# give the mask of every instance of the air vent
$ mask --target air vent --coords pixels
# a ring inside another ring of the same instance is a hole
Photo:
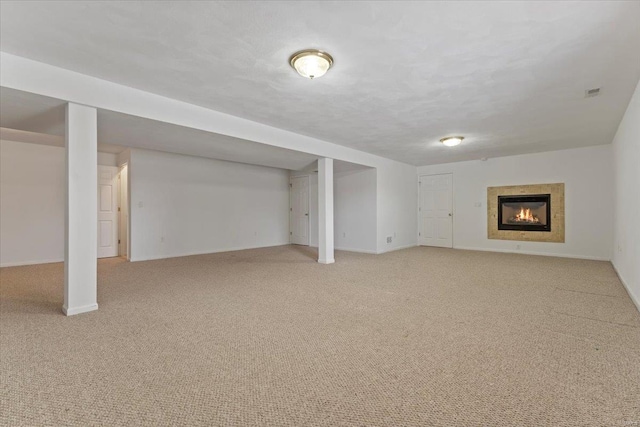
[[[585,98],[594,97],[599,95],[601,90],[601,88],[595,88],[591,89],[585,90]]]

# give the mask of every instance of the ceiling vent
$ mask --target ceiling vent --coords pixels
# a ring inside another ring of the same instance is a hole
[[[595,88],[591,89],[585,90],[585,98],[594,97],[599,95],[601,90],[601,88]]]

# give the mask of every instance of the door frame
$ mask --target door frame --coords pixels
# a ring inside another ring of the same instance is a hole
[[[311,241],[310,230],[311,221],[310,220],[310,197],[311,193],[310,182],[310,175],[300,175],[290,176],[289,183],[289,240],[289,244],[293,244],[292,241],[292,195],[293,179],[298,178],[307,178],[307,190],[308,194],[307,201],[307,211],[309,214],[307,218],[307,230],[308,242],[306,246],[310,246]],[[304,244],[299,246],[305,246]]]
[[[120,183],[120,179],[119,175],[120,171],[117,166],[97,164],[98,178],[98,216],[97,214],[98,228],[99,233],[100,219],[100,204],[101,192],[100,183],[102,179],[100,175],[102,170],[108,169],[112,172],[115,172],[111,179],[111,183],[115,188],[112,187],[112,194],[111,199],[113,203],[115,198],[115,206],[118,207],[120,200],[120,195],[119,191]],[[119,242],[120,226],[120,213],[116,209],[115,220],[115,240]],[[98,235],[98,246],[97,259],[119,257],[119,243],[115,243],[116,249],[116,255],[110,255],[100,256],[100,238]],[[113,239],[113,230],[112,232],[112,241]]]
[[[417,226],[418,234],[417,238],[418,242],[418,246],[425,246],[420,243],[421,237],[421,221],[420,217],[421,213],[421,186],[420,182],[422,177],[432,176],[451,175],[451,211],[452,216],[451,225],[451,248],[455,248],[454,235],[455,204],[454,177],[454,172],[442,172],[440,173],[430,173],[418,174],[417,181],[416,185],[417,185],[418,200],[417,207]]]
[[[130,220],[131,206],[130,208],[129,171],[128,164],[126,162],[118,166],[118,202],[119,214],[118,237],[120,241],[122,234],[122,228],[125,227],[125,242],[124,249],[119,243],[118,256],[125,258],[128,262],[130,259]],[[122,203],[123,199],[122,194],[123,187],[125,188],[126,206],[126,221],[122,221],[122,217],[124,213],[122,209]],[[123,185],[122,180],[122,173],[126,170],[126,186]],[[125,253],[123,256],[123,249]]]

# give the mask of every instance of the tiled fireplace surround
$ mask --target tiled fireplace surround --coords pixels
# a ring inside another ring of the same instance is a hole
[[[488,239],[524,241],[529,241],[565,243],[565,218],[564,183],[554,183],[552,184],[518,185],[514,186],[488,187],[487,192],[487,197]],[[512,230],[498,230],[498,196],[519,195],[517,196],[530,195],[536,195],[539,194],[550,194],[551,214],[551,232]]]

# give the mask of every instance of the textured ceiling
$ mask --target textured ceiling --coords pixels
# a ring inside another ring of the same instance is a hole
[[[105,152],[119,152],[128,147],[150,149],[169,152],[293,170],[298,170],[314,166],[318,157],[309,154],[193,129],[105,110],[98,110],[98,150]],[[11,139],[18,137],[20,141],[63,146],[65,127],[65,101],[5,88],[1,88],[0,93],[0,137]],[[349,164],[339,166],[349,170]]]
[[[420,165],[610,143],[640,75],[640,2],[157,2],[1,2],[0,48],[4,51],[314,137],[413,164]],[[335,57],[335,67],[321,79],[310,81],[298,76],[286,63],[291,52],[310,47],[325,49]],[[467,136],[461,147],[445,148],[437,141],[450,133]],[[601,96],[584,99],[584,90],[602,86]]]

